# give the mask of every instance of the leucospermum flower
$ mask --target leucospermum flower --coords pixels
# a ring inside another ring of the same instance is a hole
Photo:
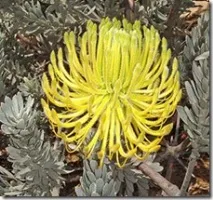
[[[96,147],[97,142],[100,144],[97,154],[101,165],[105,156],[116,161],[121,168],[128,159],[134,156],[140,159],[146,158],[150,153],[155,152],[160,148],[159,144],[164,136],[170,133],[173,123],[165,123],[173,114],[181,97],[181,93],[179,79],[178,64],[176,58],[171,62],[171,50],[167,48],[167,42],[165,38],[161,39],[158,32],[152,26],[149,30],[146,26],[141,27],[138,20],[133,25],[124,20],[121,22],[115,19],[111,20],[105,18],[98,26],[90,21],[87,24],[87,30],[77,42],[73,32],[63,34],[66,47],[65,54],[60,47],[57,53],[52,52],[50,57],[51,63],[48,68],[48,73],[43,75],[42,86],[48,100],[42,99],[42,104],[44,111],[50,122],[56,135],[64,140],[65,144],[76,144],[75,150],[81,150],[89,158]],[[79,44],[80,52],[76,52],[76,44]],[[96,130],[93,135],[90,135],[92,127]]]

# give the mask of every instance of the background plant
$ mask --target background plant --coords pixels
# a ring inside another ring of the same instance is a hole
[[[21,93],[17,93],[11,100],[9,97],[5,97],[5,103],[1,103],[0,116],[0,121],[3,123],[1,127],[2,132],[9,137],[9,145],[6,149],[9,155],[8,159],[12,164],[12,175],[5,170],[0,170],[3,175],[11,175],[6,178],[12,179],[4,183],[6,187],[4,189],[5,195],[30,196],[59,196],[59,189],[63,180],[60,174],[66,173],[65,166],[63,162],[64,158],[60,147],[51,147],[50,142],[44,140],[44,132],[38,129],[37,122],[38,112],[33,108],[34,104],[32,97],[28,96],[25,103]]]
[[[191,37],[186,37],[186,45],[184,49],[184,55],[182,55],[182,66],[184,62],[191,71],[191,73],[188,72],[190,78],[185,82],[185,86],[189,104],[185,106],[179,106],[178,111],[179,114],[184,123],[184,127],[188,134],[191,142],[192,150],[190,157],[189,165],[181,190],[181,195],[185,195],[193,170],[196,164],[196,161],[199,157],[199,153],[204,152],[209,154],[210,148],[210,108],[209,99],[210,89],[209,85],[210,81],[209,79],[210,77],[209,42],[209,13],[205,12],[198,20],[198,25],[192,29],[192,33]]]

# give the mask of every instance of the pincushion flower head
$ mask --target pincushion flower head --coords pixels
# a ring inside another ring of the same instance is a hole
[[[42,86],[47,100],[42,99],[42,104],[44,111],[50,122],[56,135],[62,139],[67,144],[74,144],[76,148],[73,150],[81,150],[88,158],[95,150],[102,166],[104,157],[112,158],[121,168],[128,159],[134,156],[140,159],[146,158],[149,154],[158,150],[160,146],[159,144],[164,136],[170,133],[173,123],[165,123],[173,114],[181,97],[177,59],[171,60],[171,51],[167,47],[167,42],[165,38],[161,39],[158,32],[153,28],[141,27],[139,20],[132,24],[128,23],[125,19],[121,22],[116,19],[110,20],[107,18],[102,20],[99,26],[90,21],[87,24],[87,31],[77,40],[73,32],[63,34],[66,47],[65,52],[60,48],[57,53],[52,52],[50,57],[51,63],[48,68],[48,72],[42,76]],[[80,50],[75,49],[78,43]],[[91,129],[96,130],[91,134]]]

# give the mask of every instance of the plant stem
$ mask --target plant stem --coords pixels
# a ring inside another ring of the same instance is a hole
[[[178,187],[170,182],[146,164],[144,163],[143,163],[138,166],[138,167],[142,172],[148,176],[160,187],[161,187],[164,192],[169,196],[178,196],[179,193],[180,195],[180,191]]]
[[[186,196],[186,192],[190,183],[191,178],[194,170],[194,166],[195,167],[197,162],[195,161],[197,160],[195,156],[190,156],[190,160],[188,166],[183,182],[180,190],[179,196]]]
[[[179,196],[185,196],[186,194],[186,192],[190,183],[191,178],[194,170],[195,165],[196,167],[197,160],[199,157],[198,147],[197,143],[198,144],[197,140],[193,140],[195,141],[191,141],[191,142],[193,148],[192,152],[189,158],[190,159],[189,162],[187,170],[180,190]]]

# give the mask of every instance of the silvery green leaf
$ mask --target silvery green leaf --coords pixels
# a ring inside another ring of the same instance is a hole
[[[115,182],[115,188],[114,186],[115,192],[116,193],[118,193],[119,190],[121,185],[121,181],[117,180]]]
[[[5,108],[6,111],[6,109],[10,110],[10,107],[11,106],[12,106],[12,101],[7,95],[4,100],[5,103],[1,103],[1,107]],[[9,106],[7,105],[11,105],[10,106]]]
[[[98,194],[101,194],[102,192],[102,188],[103,190],[104,183],[103,179],[99,178],[96,182],[96,188],[97,186],[96,190]]]
[[[201,136],[199,142],[201,145],[205,146],[209,145],[207,146],[210,146],[210,142],[209,139],[207,139]]]
[[[90,194],[94,193],[95,191],[96,193],[96,183],[92,182],[94,183],[91,183],[90,187],[89,185]]]
[[[193,130],[193,128],[191,131],[198,136],[201,136],[202,135],[201,128],[200,127],[196,127],[198,128]]]
[[[124,175],[125,179],[129,181],[130,182],[134,183],[137,182],[137,179],[135,179],[134,174],[130,175],[125,173]]]
[[[202,118],[200,119],[199,119],[199,123],[203,125],[205,119],[208,119],[209,114],[210,110],[209,111],[209,106],[207,106],[207,108],[202,109],[200,112],[199,118]]]
[[[148,196],[148,189],[146,189],[142,187],[141,188],[139,184],[137,184],[137,185],[139,189],[138,188],[139,196],[144,197]]]
[[[20,135],[25,136],[30,134],[31,133],[27,130],[21,130],[20,133]]]
[[[20,110],[24,109],[23,108],[23,107],[20,107],[20,104],[23,106],[23,100],[21,96],[20,97],[20,92],[19,94],[14,96],[12,100],[13,100],[13,104],[11,106],[13,107],[14,113],[17,117],[18,117]]]
[[[28,113],[24,112],[21,117],[22,119],[27,120],[29,119],[29,117]]]
[[[2,124],[1,129],[4,134],[9,135],[13,134],[13,128],[9,127],[4,124]]]
[[[134,168],[130,170],[132,171],[136,174],[143,174],[141,170]],[[133,164],[133,166],[134,166],[134,165]]]
[[[188,58],[186,59],[191,60],[191,56],[192,57],[190,53],[190,49],[187,47],[185,47],[184,50],[184,55]]]
[[[196,123],[192,123],[189,119],[188,123],[188,127],[189,126],[191,130],[196,131],[196,130],[198,127]]]
[[[109,195],[111,192],[109,188],[109,184],[107,183],[105,183],[105,184],[102,191],[102,196],[105,196],[103,197],[108,196],[109,196]]]
[[[94,192],[91,193],[91,196],[101,196],[99,194],[94,191]]]
[[[128,181],[126,181],[126,186],[129,191],[129,192],[128,196],[132,196],[132,194],[134,190],[134,186],[132,182]]]
[[[200,104],[199,104],[202,109],[206,109],[209,105],[209,99],[206,99],[200,98]]]
[[[91,183],[95,182],[96,181],[96,177],[95,176],[91,171],[88,171],[87,170],[86,175]]]
[[[123,170],[123,171],[125,175],[126,177],[126,175],[133,176],[134,176],[134,172],[130,169],[133,167],[125,167]]]
[[[157,10],[157,15],[161,20],[166,21],[167,20],[167,16]]]
[[[190,50],[190,55],[195,56],[195,52],[192,40],[189,36],[186,36],[186,43],[188,47]],[[189,60],[190,60],[190,59],[189,58]]]
[[[76,186],[75,189],[76,195],[79,196],[86,196],[81,188],[82,187]]]
[[[149,183],[147,178],[143,176],[140,175],[137,177],[138,181],[137,180],[136,184],[138,188],[138,195],[143,197],[148,196],[149,187]]]
[[[112,179],[109,181],[108,187],[110,191],[112,191],[114,186],[115,181]]]
[[[190,81],[190,84],[194,93],[197,98],[197,101],[199,99],[200,95],[198,92],[199,87],[198,89],[197,84],[196,82],[196,85],[194,81]],[[193,104],[198,103],[198,101],[195,102],[195,99],[194,99],[189,96],[190,103]],[[200,86],[200,83],[199,84]]]
[[[27,100],[26,106],[25,107],[27,108],[26,112],[30,112],[32,108],[34,103],[34,100],[30,95]]]
[[[100,169],[95,169],[95,175],[97,179],[102,177],[102,170]]]
[[[205,43],[202,43],[200,47],[200,49],[198,53],[197,51],[197,55],[200,55],[209,50],[209,49]],[[201,67],[203,64],[203,60],[206,60],[204,59],[200,59],[202,60],[197,60],[198,63]],[[195,59],[195,61],[196,61],[196,60]]]
[[[159,164],[161,163],[155,162],[146,162],[146,164],[150,166],[153,170],[157,172],[161,172],[163,169],[163,167]]]
[[[55,171],[51,169],[48,169],[47,173],[49,177],[50,177],[54,180],[55,179],[56,181],[59,177],[58,173]]]
[[[87,177],[87,175],[86,177],[85,175],[80,178],[81,185],[84,190],[88,189],[90,184],[91,184]]]
[[[193,62],[192,70],[193,74],[193,76],[197,78],[200,83],[203,76],[203,74],[201,68],[197,66],[196,62]]]
[[[16,127],[16,128],[20,129],[24,129],[26,126],[25,121],[22,119],[21,119],[17,122]]]
[[[122,182],[124,178],[124,176],[123,171],[119,170],[118,173],[118,179]]]
[[[195,58],[196,61],[206,59],[209,57],[209,51],[207,51],[203,53]]]
[[[197,46],[195,45],[197,44],[199,39],[198,34],[199,34],[198,30],[199,30],[196,26],[191,33],[193,40],[192,40],[193,42],[193,46]]]
[[[209,153],[210,151],[210,147],[209,146],[205,147],[201,146],[199,149],[200,152]]]
[[[185,83],[185,88],[186,86],[187,93],[191,100],[192,101],[195,103],[198,101],[197,97],[196,97],[194,92],[189,82],[187,80]]]
[[[177,108],[178,113],[180,117],[186,125],[187,123],[188,125],[188,118],[185,111],[183,107],[179,106]]]
[[[144,188],[148,190],[149,186],[148,183],[148,179],[146,177],[142,176],[138,177],[138,179],[137,184],[140,185],[141,188]]]
[[[112,189],[110,194],[108,195],[111,196],[116,196],[118,191],[116,190],[115,189],[115,185],[117,184],[114,183],[113,189]]]
[[[205,78],[202,80],[202,81],[201,85],[203,90],[209,92],[209,80]]]
[[[107,169],[106,165],[103,165],[102,172],[102,176],[103,180],[106,180],[107,178]]]
[[[13,179],[16,180],[15,176],[5,168],[1,166],[0,167],[0,172],[3,174],[7,175],[7,177],[13,180]]]
[[[18,102],[17,111],[18,111],[23,109],[24,105],[23,99],[21,94],[20,91],[17,95],[13,96],[12,100],[14,105],[17,105]]]
[[[195,137],[191,130],[189,129],[187,129],[187,132],[189,136],[191,139],[195,138]]]
[[[26,167],[22,169],[15,175],[18,177],[19,177],[25,174],[30,171],[32,170],[28,167]]]
[[[205,124],[205,126],[208,126],[206,127],[210,129],[209,124],[210,126],[210,116],[208,116],[208,118],[207,116],[205,120],[203,120],[203,124]],[[209,110],[209,112],[210,112],[210,111]]]
[[[188,118],[192,123],[196,124],[195,118],[192,113],[191,110],[187,109],[189,108],[185,106],[184,109],[185,113],[187,114]],[[189,122],[189,121],[188,120],[188,122]]]
[[[209,66],[209,60],[203,60],[203,64],[204,63],[202,68],[203,70],[202,69],[204,76],[208,78],[210,73],[208,72],[210,71]]]
[[[98,168],[98,164],[96,160],[90,160],[90,167],[93,172],[95,172],[95,168],[96,170]]]
[[[85,160],[84,163],[85,167],[85,171],[91,171],[91,169],[89,165],[89,161]]]
[[[193,104],[191,104],[192,109],[194,113],[197,117],[200,115],[200,110],[197,105]]]
[[[8,126],[10,126],[11,125],[7,118],[5,116],[1,111],[0,109],[0,121],[4,124]]]

